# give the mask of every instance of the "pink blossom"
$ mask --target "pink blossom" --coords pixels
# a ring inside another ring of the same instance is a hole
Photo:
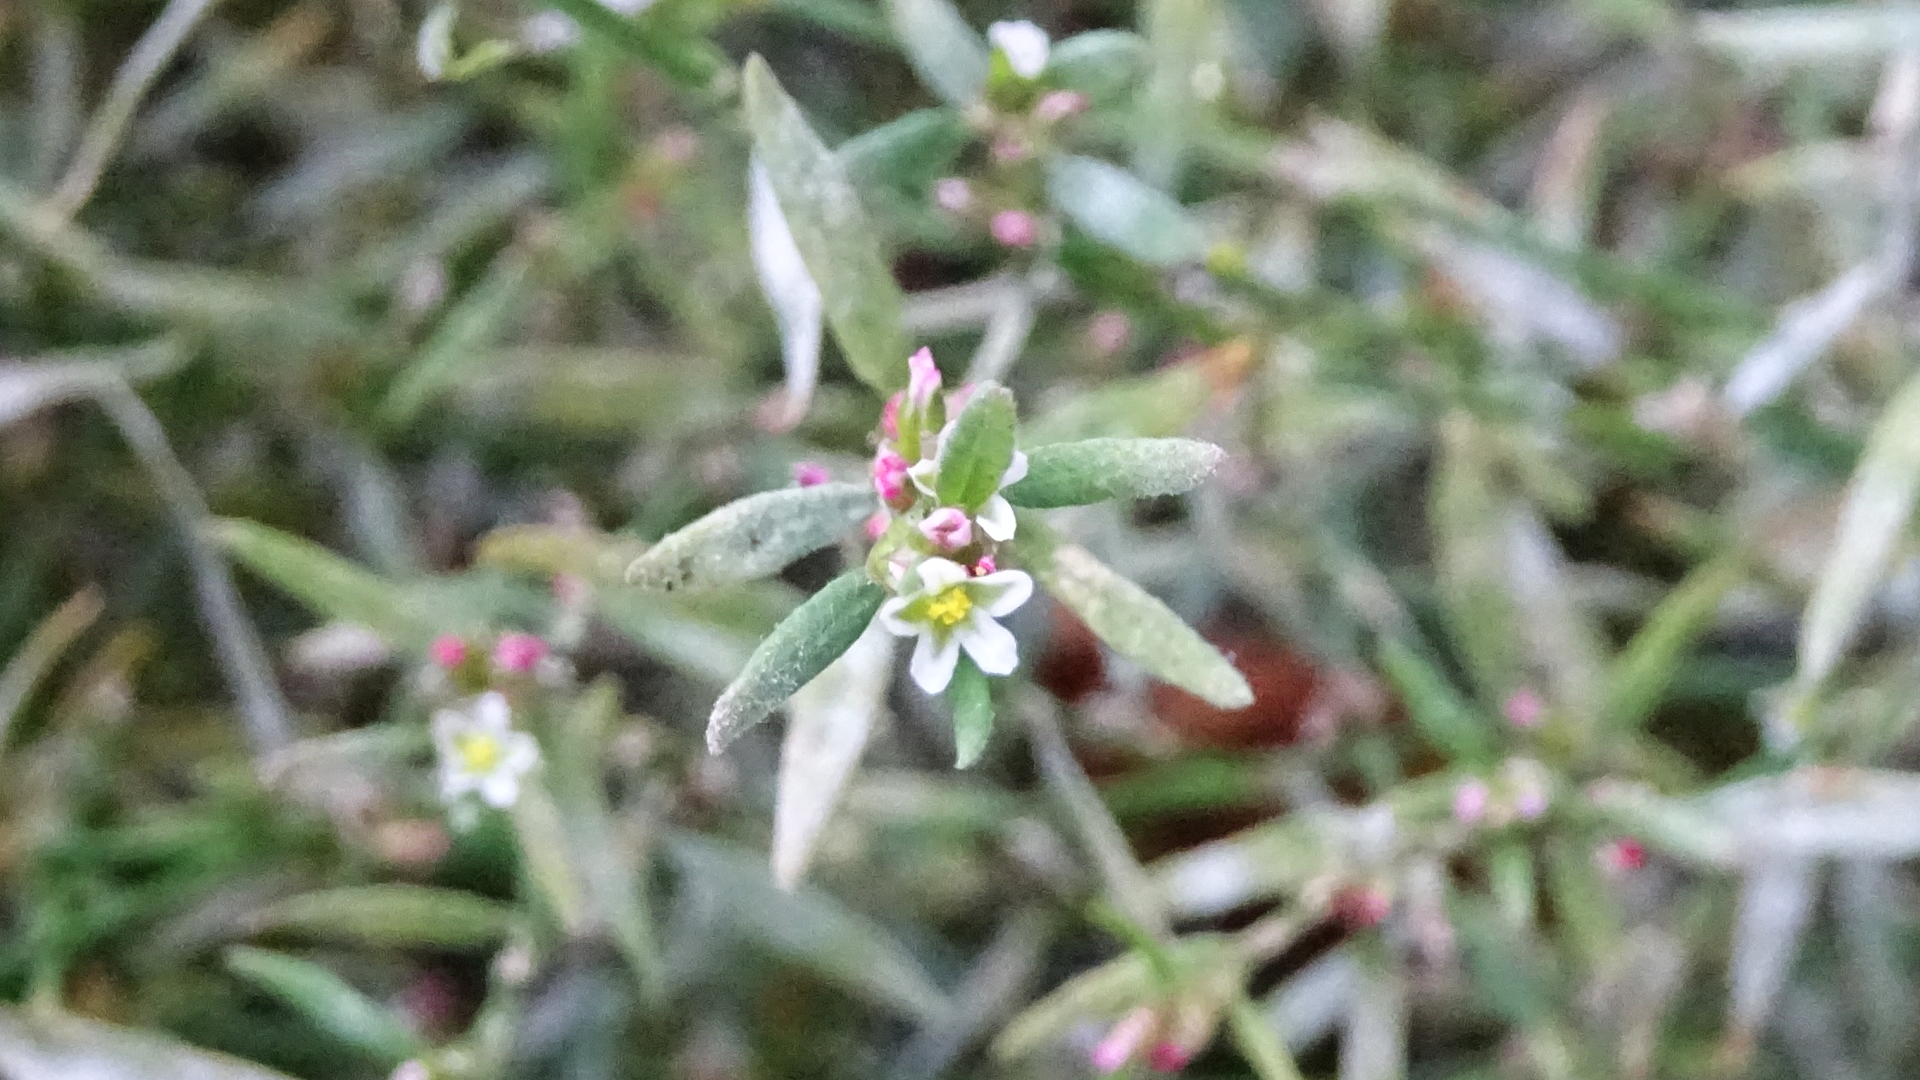
[[[881,421],[881,431],[885,438],[890,441],[898,440],[899,436],[898,418],[905,392],[898,392],[888,398],[884,406]]]
[[[1172,1042],[1160,1042],[1151,1048],[1148,1057],[1148,1064],[1156,1071],[1169,1073],[1178,1072],[1184,1069],[1192,1057],[1191,1051]]]
[[[1392,910],[1392,899],[1381,889],[1375,886],[1350,886],[1340,890],[1334,897],[1332,908],[1336,917],[1350,928],[1357,930],[1375,926],[1385,920]]]
[[[934,185],[934,198],[937,205],[948,212],[957,214],[963,213],[971,206],[973,198],[971,187],[966,180],[956,177],[947,177],[936,181]]]
[[[549,648],[546,642],[530,634],[511,632],[502,635],[495,645],[492,661],[496,667],[509,673],[524,674],[530,672],[548,654]]]
[[[1487,785],[1477,780],[1469,780],[1461,784],[1456,790],[1453,806],[1453,814],[1457,822],[1463,825],[1473,825],[1480,821],[1487,809],[1490,793]]]
[[[909,464],[903,455],[889,446],[883,446],[876,455],[871,467],[871,473],[876,491],[883,502],[895,506],[911,501],[908,470]]]
[[[793,464],[792,473],[795,483],[801,487],[812,487],[827,483],[830,479],[830,475],[825,467],[816,462],[804,461]]]
[[[466,641],[456,635],[447,634],[437,637],[429,646],[429,654],[433,663],[444,669],[451,670],[460,666],[465,660],[468,654]]]
[[[1080,92],[1068,90],[1054,90],[1043,94],[1033,108],[1033,118],[1043,123],[1055,123],[1084,111],[1091,105],[1088,97]]]
[[[1032,152],[1026,142],[1014,136],[1003,135],[994,139],[990,147],[990,155],[995,164],[1002,166],[1013,165],[1025,160]]]
[[[1596,859],[1602,870],[1615,874],[1623,874],[1644,868],[1647,861],[1646,848],[1639,842],[1630,838],[1619,838],[1603,844],[1596,853]]]
[[[1017,248],[1031,247],[1037,240],[1038,226],[1032,215],[1024,211],[1008,209],[997,212],[990,221],[990,232],[995,240],[1005,246]]]
[[[870,541],[878,541],[886,531],[892,519],[885,510],[873,512],[863,523],[863,532]]]
[[[909,358],[910,379],[906,395],[907,405],[917,411],[925,411],[930,405],[934,396],[941,388],[941,374],[929,349],[923,346]]]
[[[973,566],[972,572],[975,577],[988,575],[997,572],[997,565],[992,555],[982,555]]]
[[[1108,309],[1097,313],[1090,321],[1087,328],[1087,339],[1094,350],[1103,356],[1110,356],[1124,348],[1131,336],[1131,321],[1123,311]]]
[[[1509,696],[1503,706],[1503,713],[1508,722],[1515,727],[1524,730],[1536,728],[1544,720],[1545,704],[1538,693],[1530,688],[1522,688]]]
[[[927,516],[919,526],[919,532],[941,552],[951,552],[971,544],[973,537],[972,522],[965,512],[953,507],[946,507],[937,510]]]
[[[1132,1011],[1115,1024],[1089,1054],[1090,1062],[1096,1071],[1106,1075],[1117,1071],[1135,1056],[1141,1045],[1152,1033],[1157,1024],[1157,1018],[1152,1009],[1143,1006]]]

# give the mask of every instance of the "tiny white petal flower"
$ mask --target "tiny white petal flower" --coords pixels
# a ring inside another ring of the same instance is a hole
[[[432,725],[439,761],[441,798],[451,803],[475,792],[489,805],[502,810],[517,801],[521,778],[539,763],[539,748],[531,735],[511,728],[511,708],[503,694],[489,691],[474,700],[465,710],[445,709],[436,712]]]
[[[1032,579],[1022,571],[1006,570],[971,578],[967,569],[950,560],[934,557],[922,561],[909,579],[913,590],[884,602],[879,613],[880,623],[892,634],[919,638],[908,669],[917,684],[930,695],[940,693],[950,684],[960,653],[963,649],[981,671],[993,675],[1009,675],[1018,664],[1017,644],[1011,633],[994,620],[1017,609],[1032,596]]]
[[[1010,66],[1015,73],[1025,79],[1036,79],[1046,67],[1050,52],[1050,39],[1046,32],[1029,20],[995,22],[989,27],[987,35],[990,42],[1006,56]]]
[[[994,495],[988,499],[976,516],[975,520],[982,532],[997,542],[1005,542],[1014,536],[1016,529],[1016,518],[1011,504],[1002,496]]]

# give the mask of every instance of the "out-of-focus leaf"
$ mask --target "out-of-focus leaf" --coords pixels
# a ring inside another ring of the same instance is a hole
[[[798,422],[807,410],[817,379],[823,331],[823,305],[820,290],[804,263],[764,168],[756,161],[750,164],[748,221],[753,259],[763,293],[774,312],[781,337],[787,399],[777,428],[784,429]]]
[[[1299,1050],[1311,1045],[1332,1031],[1346,1009],[1360,978],[1359,962],[1350,949],[1340,948],[1320,957],[1287,978],[1271,995],[1262,1008],[1265,1017],[1290,1049]]]
[[[902,297],[844,164],[824,146],[762,59],[755,55],[746,64],[744,90],[747,118],[756,156],[764,166],[798,248],[821,291],[829,323],[854,373],[882,394],[906,385],[908,351],[901,323]]]
[[[462,891],[399,883],[340,887],[306,893],[280,900],[247,915],[238,928],[245,935],[287,934],[381,946],[403,947],[482,948],[496,944],[506,936],[513,916],[508,906]]]
[[[575,20],[585,31],[658,68],[676,81],[695,88],[721,89],[728,80],[730,66],[726,57],[713,42],[643,13],[637,16],[628,16],[597,0],[551,0],[551,6]]]
[[[1103,564],[1081,547],[1063,543],[1047,547],[1037,522],[1030,526],[1023,520],[1020,532],[1026,549],[1035,552],[1026,565],[1053,597],[1075,613],[1100,639],[1158,679],[1188,691],[1221,708],[1238,709],[1253,704],[1252,689],[1234,665],[1155,597]]]
[[[1809,692],[1824,682],[1838,664],[1869,609],[1873,592],[1883,579],[1889,561],[1910,520],[1920,488],[1920,375],[1913,375],[1884,409],[1853,476],[1829,553],[1800,624],[1798,684]]]
[[[1148,67],[1147,44],[1141,37],[1128,31],[1107,29],[1088,31],[1065,39],[1052,46],[1045,77],[1051,85],[1085,94],[1096,108],[1112,105],[1138,84]]]
[[[1199,261],[1207,254],[1206,234],[1179,203],[1122,168],[1092,158],[1061,154],[1050,163],[1047,180],[1048,195],[1054,206],[1092,237],[1151,266],[1167,267]]]
[[[861,571],[853,571],[838,577],[793,612],[757,647],[742,671],[715,704],[708,722],[707,738],[709,750],[717,754],[742,733],[760,721],[844,653],[860,637],[888,595]]]
[[[1810,858],[1843,858],[1903,860],[1920,855],[1920,774],[1885,770],[1826,768],[1810,768],[1782,774],[1757,777],[1726,785],[1694,799],[1693,803],[1736,836],[1736,849],[1743,861]]]
[[[0,364],[0,428],[55,403],[88,395],[103,386],[154,377],[176,368],[187,356],[181,341],[165,338],[128,348],[76,351],[46,355],[33,361]]]
[[[1851,71],[1876,62],[1898,49],[1920,39],[1920,14],[1900,8],[1857,4],[1835,5],[1791,5],[1764,10],[1714,11],[1695,16],[1692,38],[1708,49],[1731,57],[1759,73],[1778,75],[1796,67],[1837,65]]]
[[[390,1066],[419,1055],[426,1047],[392,1011],[374,1001],[323,966],[284,954],[242,946],[231,946],[223,954],[227,968],[302,1015],[320,1030]]]
[[[974,511],[1000,490],[1000,481],[1013,460],[1017,414],[1012,392],[989,382],[976,388],[940,440],[936,492],[940,504]]]
[[[0,671],[0,749],[3,749],[12,724],[19,711],[51,668],[74,642],[94,623],[104,609],[104,597],[95,589],[90,587],[77,592],[41,621]]]
[[[242,563],[325,616],[366,627],[400,648],[422,648],[441,629],[408,591],[373,574],[315,544],[250,521],[230,519],[215,522],[211,527],[212,538]]]
[[[1272,1022],[1242,995],[1228,1007],[1227,1024],[1234,1041],[1260,1080],[1300,1080],[1301,1074],[1289,1051]]]
[[[1340,1041],[1339,1080],[1397,1080],[1405,1074],[1407,1062],[1408,990],[1406,977],[1391,958],[1369,948],[1360,966],[1360,977],[1354,991]]]
[[[510,247],[497,256],[484,277],[451,308],[412,362],[399,374],[384,400],[383,411],[388,422],[400,426],[411,420],[423,406],[471,378],[478,363],[499,354],[490,348],[506,333],[518,316],[528,295],[534,260],[520,247]]]
[[[1149,69],[1133,121],[1134,166],[1149,183],[1172,189],[1180,178],[1188,149],[1202,120],[1202,87],[1212,75],[1224,75],[1217,47],[1219,9],[1215,0],[1150,0],[1140,6],[1139,19],[1148,47]]]
[[[1164,437],[1182,434],[1206,411],[1210,403],[1225,390],[1240,383],[1254,364],[1255,355],[1249,343],[1236,339],[1192,361],[1176,364],[1151,375],[1109,382],[1098,389],[1046,404],[1022,430],[1022,444],[1029,448],[1071,440],[1110,437]]]
[[[563,816],[546,785],[544,776],[537,775],[522,779],[520,793],[508,810],[527,884],[549,918],[569,937],[578,938],[587,930],[589,916],[585,866],[572,850],[570,830],[573,823]]]
[[[1600,720],[1607,729],[1620,730],[1640,726],[1659,703],[1695,640],[1710,626],[1724,596],[1745,578],[1745,560],[1726,554],[1696,568],[1658,606],[1617,657],[1608,673]]]
[[[858,763],[883,705],[894,653],[892,636],[877,622],[872,622],[844,654],[794,694],[788,704],[789,722],[782,749],[774,811],[772,859],[773,878],[782,889],[792,890],[800,881]]]
[[[954,678],[947,695],[952,707],[956,752],[955,768],[966,769],[977,761],[989,743],[994,723],[994,708],[988,679],[968,657],[963,656],[956,667]]]
[[[0,1008],[0,1074],[11,1080],[289,1080],[284,1074],[229,1056],[192,1047],[161,1034],[112,1025],[67,1014],[29,1014],[10,1008]]]
[[[1132,951],[1070,978],[1010,1021],[992,1045],[993,1056],[1005,1062],[1020,1059],[1065,1036],[1073,1027],[1088,1020],[1108,1020],[1167,991],[1164,975],[1144,953]],[[1189,935],[1168,946],[1170,965],[1180,971],[1232,970],[1242,963],[1230,939],[1219,934]]]
[[[935,1020],[947,1014],[951,1004],[921,965],[893,936],[825,893],[803,885],[790,893],[777,887],[758,856],[683,833],[670,839],[668,850],[686,878],[685,886],[699,890],[733,932],[785,959],[803,965],[889,1011],[922,1020]]]
[[[1048,508],[1081,505],[1115,499],[1143,498],[1184,493],[1205,481],[1225,455],[1219,447],[1192,439],[1094,439],[1043,446],[1029,454],[1029,471],[1026,478],[1009,487],[1004,494],[1013,505],[1031,508]]]
[[[958,111],[946,108],[927,108],[911,112],[871,129],[837,146],[835,153],[854,180],[864,185],[897,190],[921,198],[932,182],[949,171],[962,150],[974,137]]]
[[[1597,790],[1590,804],[1599,817],[1620,832],[1646,841],[1649,846],[1687,862],[1719,870],[1736,866],[1742,855],[1740,833],[1723,816],[1696,802],[1669,798],[1637,785],[1609,784]]]
[[[731,502],[661,540],[627,567],[626,581],[644,588],[667,590],[740,583],[775,573],[797,559],[836,541],[876,508],[873,489],[860,484],[832,483],[766,492]]]
[[[1444,676],[1404,643],[1394,639],[1382,642],[1379,654],[1380,669],[1406,704],[1408,712],[1423,734],[1456,763],[1483,764],[1493,761],[1499,751],[1499,741],[1492,722],[1460,696]]]
[[[1523,632],[1523,619],[1512,592],[1506,526],[1514,508],[1510,498],[1498,487],[1484,435],[1476,420],[1456,413],[1441,426],[1441,452],[1430,494],[1430,511],[1436,551],[1436,575],[1450,630],[1483,701],[1496,706],[1528,683],[1528,642]]]
[[[1747,871],[1735,919],[1729,964],[1729,1023],[1736,1037],[1748,1042],[1756,1037],[1775,1007],[1799,948],[1818,892],[1815,864],[1804,859],[1765,859],[1754,862]]]
[[[888,0],[887,5],[893,29],[920,80],[950,106],[963,107],[977,100],[989,74],[989,54],[986,44],[948,0]]]
[[[475,561],[479,564],[544,575],[571,574],[599,584],[623,583],[627,568],[646,551],[646,545],[635,538],[583,529],[538,525],[509,525],[490,531],[476,544]]]

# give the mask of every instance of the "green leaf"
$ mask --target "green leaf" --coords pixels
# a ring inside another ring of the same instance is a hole
[[[117,1026],[56,1012],[28,1012],[0,1006],[0,1075],[10,1080],[290,1080],[285,1074],[230,1056],[196,1048],[159,1033]]]
[[[946,695],[952,707],[956,749],[956,769],[966,769],[977,761],[989,743],[995,717],[989,678],[964,654],[957,663],[952,681]]]
[[[1507,529],[1516,504],[1497,482],[1489,443],[1477,420],[1457,411],[1440,424],[1440,453],[1431,485],[1429,504],[1439,595],[1453,640],[1483,702],[1499,704],[1528,683],[1530,666],[1522,613],[1511,589],[1510,547]]]
[[[986,44],[948,0],[888,0],[887,6],[893,29],[919,79],[946,103],[960,108],[978,100],[989,72],[989,52]]]
[[[741,734],[760,721],[847,651],[866,629],[888,594],[859,570],[839,576],[788,616],[756,649],[741,672],[714,705],[708,724],[707,740],[710,751],[718,753]]]
[[[1499,754],[1499,740],[1490,722],[1461,697],[1446,678],[1404,643],[1390,639],[1380,644],[1379,667],[1407,706],[1409,714],[1424,736],[1456,763],[1487,763]]]
[[[1012,392],[996,384],[983,382],[975,389],[939,446],[936,496],[941,504],[974,511],[999,491],[1001,479],[1014,458],[1017,414]]]
[[[854,180],[865,187],[894,189],[922,199],[933,181],[949,172],[958,156],[974,138],[960,113],[948,108],[928,108],[910,112],[840,144],[834,152]]]
[[[322,616],[362,626],[401,648],[423,648],[441,629],[409,589],[382,578],[306,540],[248,521],[224,518],[210,526],[212,538],[248,568],[290,593]]]
[[[1617,731],[1635,728],[1644,722],[1661,700],[1697,638],[1711,626],[1724,596],[1746,579],[1746,560],[1727,554],[1698,567],[1671,591],[1624,647],[1608,671],[1600,717],[1603,725]]]
[[[790,720],[782,746],[774,811],[772,868],[776,884],[790,891],[800,881],[859,761],[884,704],[894,653],[893,638],[878,622],[871,622],[851,648],[793,695],[788,705]]]
[[[675,81],[696,88],[719,89],[728,71],[728,62],[724,54],[710,41],[648,17],[646,13],[636,16],[627,16],[596,0],[553,0],[552,6],[576,21],[586,32],[659,69]]]
[[[1051,50],[1045,74],[1046,81],[1052,86],[1085,94],[1095,106],[1110,105],[1133,89],[1148,68],[1147,44],[1140,36],[1127,31],[1107,29],[1085,32],[1060,41]]]
[[[1168,267],[1203,260],[1208,247],[1205,234],[1179,203],[1118,166],[1086,157],[1062,154],[1052,161],[1047,174],[1047,193],[1052,204],[1091,237],[1151,266]]]
[[[805,555],[833,543],[874,510],[877,504],[872,488],[861,484],[831,483],[804,488],[790,488],[760,493],[728,504],[668,536],[631,563],[626,572],[627,582],[646,588],[666,590],[736,584],[773,574]]]
[[[1013,505],[1030,508],[1048,508],[1082,505],[1114,499],[1131,499],[1183,493],[1199,485],[1218,465],[1225,453],[1213,444],[1187,439],[1124,439],[1112,438],[1053,444],[1030,451],[1028,475],[1003,493]]]
[[[1061,543],[1027,564],[1051,595],[1075,613],[1103,641],[1156,678],[1201,697],[1220,708],[1237,709],[1253,704],[1253,692],[1243,676],[1226,658],[1156,598],[1100,562],[1082,547]],[[1040,527],[1021,521],[1020,532],[1029,551],[1038,544],[1034,538]]]
[[[228,969],[277,999],[309,1020],[318,1029],[390,1066],[420,1055],[426,1047],[392,1011],[373,1000],[324,967],[289,955],[242,946],[227,948],[223,958]]]
[[[763,59],[756,55],[746,65],[744,80],[745,113],[755,155],[766,169],[796,244],[821,291],[829,323],[854,374],[883,395],[906,385],[908,347],[902,326],[902,296],[846,168],[810,128],[797,106],[784,92]]]
[[[512,328],[531,292],[533,260],[523,248],[509,247],[494,259],[485,276],[453,305],[413,360],[395,379],[382,404],[383,419],[396,427],[405,425],[439,395],[450,391],[479,376],[479,366],[502,355],[492,347]]]
[[[1260,1080],[1300,1080],[1301,1074],[1273,1022],[1242,993],[1230,1005],[1226,1020],[1233,1040]]]
[[[400,884],[375,884],[314,891],[276,901],[241,918],[241,932],[250,935],[285,933],[378,946],[404,947],[481,948],[495,945],[505,938],[513,916],[511,907],[459,890]]]
[[[105,608],[104,598],[98,589],[89,586],[71,596],[37,625],[0,671],[0,750],[4,747],[14,719],[47,674],[80,636],[93,625]]]

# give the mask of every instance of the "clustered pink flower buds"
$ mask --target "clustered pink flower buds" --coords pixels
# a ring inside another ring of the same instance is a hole
[[[921,523],[918,530],[940,552],[949,553],[969,545],[973,539],[972,521],[964,511],[951,507],[944,507],[931,512]]]
[[[904,456],[889,446],[883,446],[873,460],[871,471],[876,491],[882,501],[889,506],[901,509],[912,502],[913,494],[908,473],[909,464]]]
[[[802,488],[817,486],[827,483],[831,478],[828,469],[816,462],[804,461],[793,464],[792,471],[794,482]]]
[[[459,667],[463,664],[468,654],[468,647],[464,639],[456,635],[446,634],[436,638],[429,647],[429,654],[432,661],[436,666],[449,671]]]
[[[546,642],[539,638],[525,633],[511,632],[502,635],[496,643],[493,655],[494,666],[503,671],[516,674],[530,673],[548,654],[549,648]]]

